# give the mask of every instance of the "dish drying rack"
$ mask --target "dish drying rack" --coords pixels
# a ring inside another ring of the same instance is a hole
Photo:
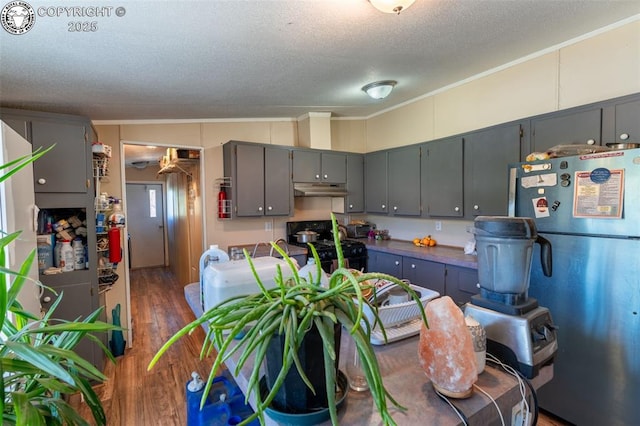
[[[382,345],[404,339],[419,334],[422,323],[422,319],[419,306],[416,303],[412,297],[409,301],[392,305],[378,306],[377,310],[378,316],[387,336],[386,342],[380,325],[376,323],[372,329],[370,339],[371,343],[375,345]],[[380,303],[384,301],[388,292],[398,285],[388,280],[379,279],[375,284],[375,294],[368,299],[370,303]],[[435,291],[406,282],[419,296],[423,309],[430,300],[440,297],[439,293]],[[365,315],[371,324],[374,324],[374,315],[372,309],[369,305],[365,305],[363,310]]]

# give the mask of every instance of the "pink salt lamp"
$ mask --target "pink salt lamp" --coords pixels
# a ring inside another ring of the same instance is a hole
[[[473,385],[477,380],[477,370],[475,353],[471,335],[467,328],[463,313],[450,297],[446,296],[428,302],[425,311],[429,325],[429,329],[422,325],[418,350],[420,363],[427,376],[431,381],[434,388],[442,394],[455,398],[465,398],[471,396],[473,389]]]

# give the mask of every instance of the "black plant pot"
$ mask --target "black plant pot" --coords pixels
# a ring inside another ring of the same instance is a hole
[[[315,395],[305,384],[297,370],[296,365],[292,365],[274,399],[271,406],[278,411],[296,414],[301,413],[308,413],[328,408],[327,397],[322,337],[314,325],[305,336],[299,349],[298,354],[302,367],[315,390]],[[272,338],[268,346],[265,363],[265,376],[267,388],[271,389],[282,367],[284,343],[285,339],[283,335],[275,334]],[[334,326],[336,359],[335,365],[337,382],[340,349],[341,325]]]

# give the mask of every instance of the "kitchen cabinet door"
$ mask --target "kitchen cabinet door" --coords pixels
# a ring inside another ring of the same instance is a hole
[[[403,267],[402,260],[402,256],[368,249],[368,257],[367,272],[376,272],[388,274],[398,278],[402,278]]]
[[[415,145],[391,150],[388,153],[388,197],[389,213],[393,215],[402,216],[420,216],[420,147]]]
[[[615,105],[615,130],[614,139],[610,142],[619,143],[636,143],[640,142],[640,99]]]
[[[535,152],[543,152],[557,145],[566,144],[578,144],[601,145],[602,110],[601,107],[585,110],[555,113],[549,116],[531,119],[531,136],[532,150]]]
[[[346,154],[342,153],[323,152],[310,150],[298,149],[293,151],[293,182],[312,183],[316,182],[331,183],[346,183]]]
[[[508,215],[508,164],[520,161],[520,142],[522,133],[520,124],[508,124],[508,125],[491,128],[464,136],[464,203],[465,217],[471,220],[480,215]]]
[[[347,195],[345,198],[345,213],[358,213],[364,211],[364,156],[360,154],[347,154],[347,176],[346,185]]]
[[[290,151],[286,149],[274,147],[264,147],[265,168],[264,173],[264,187],[265,215],[270,216],[286,216],[290,214],[293,201],[293,193],[291,179],[291,170]]]
[[[461,306],[469,302],[472,296],[480,292],[478,281],[478,270],[451,265],[446,265],[446,294],[452,298],[457,305]]]
[[[463,138],[455,137],[422,144],[421,173],[421,197],[423,205],[422,215],[426,217],[462,217],[464,213],[463,204]]]
[[[2,113],[2,121],[4,122],[21,136],[28,141],[31,141],[30,126],[31,124],[29,120],[20,118],[15,118]]]
[[[432,290],[437,291],[441,296],[445,294],[445,265],[441,263],[404,256],[402,260],[403,270],[402,278],[408,280],[413,284]]]
[[[53,314],[52,318],[74,321],[80,319],[84,319],[98,308],[99,300],[97,291],[93,291],[91,282],[64,285],[54,288],[59,295],[62,294],[62,299]],[[100,371],[102,371],[104,360],[104,355],[98,344],[85,337],[75,348],[75,352],[80,356],[91,363]],[[49,289],[45,288],[40,299],[43,310],[47,311],[55,301],[57,296]],[[106,333],[97,333],[95,334],[105,345],[107,340]],[[104,321],[106,317],[99,318]]]
[[[35,192],[53,192],[57,193],[86,192],[91,188],[91,160],[88,155],[91,151],[91,147],[88,141],[88,123],[69,121],[36,120],[31,121],[31,139],[34,151],[40,147],[48,148],[54,144],[57,145],[44,156],[33,164],[35,185]]]
[[[232,189],[233,195],[232,200],[236,216],[241,217],[264,216],[265,206],[264,192],[265,186],[264,175],[265,177],[264,148],[262,145],[242,144],[237,144],[232,146],[234,150],[234,157],[232,161],[235,163],[235,170],[232,174]]]
[[[388,214],[388,208],[387,204],[388,174],[387,151],[379,151],[371,153],[365,155],[365,177],[364,181],[365,189],[365,205],[367,213],[378,214]]]

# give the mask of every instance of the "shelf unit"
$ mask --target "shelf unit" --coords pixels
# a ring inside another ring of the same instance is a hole
[[[99,150],[93,149],[93,176],[95,183],[95,199],[94,203],[97,226],[96,231],[97,272],[98,276],[99,293],[103,293],[111,289],[111,286],[117,281],[118,277],[116,270],[117,264],[113,264],[109,259],[109,237],[107,227],[107,214],[110,210],[108,200],[101,198],[101,183],[107,179],[109,175],[109,164],[111,149],[105,149],[102,146]],[[102,232],[98,225],[99,215],[102,215]]]

